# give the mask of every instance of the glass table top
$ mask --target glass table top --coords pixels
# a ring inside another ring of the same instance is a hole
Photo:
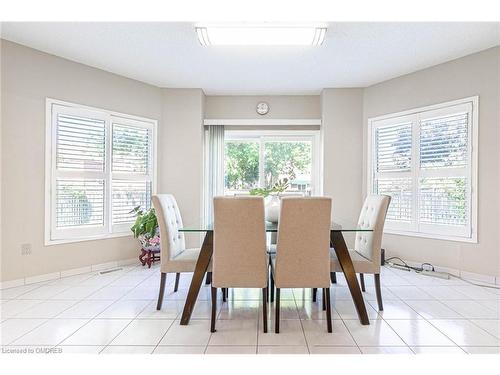
[[[374,229],[366,228],[362,228],[356,223],[332,222],[330,227],[331,231],[344,232],[372,232]],[[181,232],[205,232],[213,230],[213,223],[202,224],[198,223],[199,224],[186,225],[178,229]],[[266,221],[266,232],[278,232],[278,223],[272,223]]]

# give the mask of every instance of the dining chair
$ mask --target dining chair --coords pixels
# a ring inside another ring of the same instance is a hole
[[[164,293],[167,273],[176,273],[174,292],[177,292],[181,272],[194,272],[197,260],[200,252],[200,248],[186,248],[184,233],[179,231],[183,224],[179,209],[176,201],[173,195],[169,194],[159,194],[152,197],[152,201],[157,218],[160,231],[160,266],[161,276],[160,287],[157,305],[157,310],[161,309]]]
[[[276,249],[277,233],[269,233],[268,240],[268,254],[274,254],[276,251]],[[306,193],[302,192],[293,191],[289,192],[285,191],[285,192],[280,193],[280,197],[302,197],[306,196]]]
[[[358,227],[373,230],[364,232],[360,231],[356,232],[355,244],[353,250],[349,250],[349,254],[352,260],[355,272],[360,274],[360,282],[362,291],[365,292],[364,274],[374,274],[375,288],[379,311],[383,311],[383,307],[380,280],[381,254],[381,245],[385,220],[391,197],[386,195],[369,195],[365,200],[358,219]],[[331,256],[331,272],[342,272],[340,264],[333,249],[330,250]]]
[[[279,334],[280,316],[280,289],[285,288],[323,288],[326,302],[327,320],[327,329],[330,334],[332,329],[330,298],[330,272],[329,261],[331,210],[331,199],[324,197],[284,197],[281,201],[281,211],[278,226],[278,235],[275,255],[271,260],[271,289],[276,285],[275,317],[275,332]]]
[[[238,197],[214,197],[214,231],[212,265],[212,284],[211,293],[212,301],[211,332],[215,332],[215,317],[217,305],[217,288],[222,288],[223,292],[229,288],[262,288],[263,314],[263,331],[267,333],[267,317],[268,263],[266,249],[266,239],[264,205],[263,197],[245,196]]]

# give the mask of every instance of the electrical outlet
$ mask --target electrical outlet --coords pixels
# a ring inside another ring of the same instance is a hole
[[[27,243],[29,244],[21,244],[21,255],[31,255],[32,251],[32,247],[31,244]]]

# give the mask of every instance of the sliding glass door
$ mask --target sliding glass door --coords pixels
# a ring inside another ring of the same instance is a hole
[[[321,193],[319,189],[319,131],[227,131],[225,135],[225,160],[224,191],[225,195],[248,194],[254,188],[264,188],[268,189],[279,186],[286,188],[285,193],[300,193],[308,196]]]

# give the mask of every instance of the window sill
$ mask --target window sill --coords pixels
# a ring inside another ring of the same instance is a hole
[[[79,238],[59,239],[54,240],[50,239],[45,239],[44,246],[49,246],[63,244],[83,242],[91,241],[95,241],[115,238],[126,237],[132,237],[132,233],[129,231],[125,232],[120,232],[103,235],[94,236],[90,237]]]
[[[428,239],[450,241],[468,243],[472,243],[477,244],[478,242],[477,237],[478,236],[474,235],[470,238],[456,236],[425,233],[406,231],[400,230],[384,229],[384,234],[396,235],[421,238]]]

